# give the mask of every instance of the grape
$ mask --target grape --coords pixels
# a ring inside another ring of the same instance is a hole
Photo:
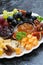
[[[17,23],[19,24],[18,25],[22,24],[23,23],[25,22],[21,21]]]
[[[8,17],[11,16],[13,16],[13,12],[8,12]]]
[[[19,18],[17,18],[17,21],[21,21],[21,19]]]
[[[18,23],[18,22],[14,19],[11,24],[13,24],[11,25],[15,27]]]
[[[18,11],[19,10],[15,9],[13,11],[14,14],[18,13]]]
[[[33,19],[29,18],[30,19],[25,19],[24,23],[34,24],[33,23]]]
[[[13,20],[13,16],[9,16],[7,19],[8,22],[12,22]]]
[[[17,19],[17,18],[21,18],[22,17],[22,13],[20,12],[17,13],[12,16]]]
[[[37,17],[36,16],[32,16],[30,17],[34,20],[33,21],[37,19]]]
[[[29,19],[28,23],[33,24],[33,19]]]
[[[6,19],[8,18],[8,13],[5,9],[3,12],[3,18]]]
[[[27,11],[26,13],[26,17],[30,17],[32,13],[31,11]]]

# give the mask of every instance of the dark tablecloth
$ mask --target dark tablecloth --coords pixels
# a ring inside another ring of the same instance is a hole
[[[34,12],[39,14],[39,15],[43,16],[43,0],[0,0],[0,12],[1,14],[4,9],[5,9],[9,11],[13,10],[15,8],[21,9],[30,10]],[[12,59],[0,59],[0,65],[43,65],[43,43],[42,43],[39,48],[33,51],[29,54],[27,54],[23,56],[18,58],[16,57]]]

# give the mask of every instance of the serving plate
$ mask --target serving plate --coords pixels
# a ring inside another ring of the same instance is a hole
[[[23,56],[25,54],[27,54],[31,52],[35,49],[37,49],[40,45],[41,44],[43,43],[43,37],[38,43],[38,45],[30,50],[28,50],[28,51],[24,49],[22,53],[19,55],[14,54],[16,53],[12,53],[12,55],[8,56],[5,54],[4,53],[1,57],[0,55],[0,58],[10,58]],[[34,13],[32,13],[32,16],[40,16],[38,14]],[[1,14],[0,16],[2,16]]]

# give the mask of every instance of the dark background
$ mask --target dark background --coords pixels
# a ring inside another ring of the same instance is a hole
[[[39,15],[43,16],[43,0],[0,0],[0,12],[1,14],[4,9],[5,9],[9,11],[13,10],[15,8],[23,9],[28,10],[30,10],[34,12],[39,14]],[[33,51],[29,54],[27,54],[23,56],[18,58],[8,59],[0,59],[0,65],[43,65],[43,43],[42,43],[39,48]]]

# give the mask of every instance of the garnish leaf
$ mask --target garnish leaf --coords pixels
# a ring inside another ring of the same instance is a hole
[[[43,17],[39,16],[37,16],[37,18],[40,22],[43,21]]]
[[[17,32],[16,37],[17,40],[20,40],[24,37],[26,37],[26,32]]]

